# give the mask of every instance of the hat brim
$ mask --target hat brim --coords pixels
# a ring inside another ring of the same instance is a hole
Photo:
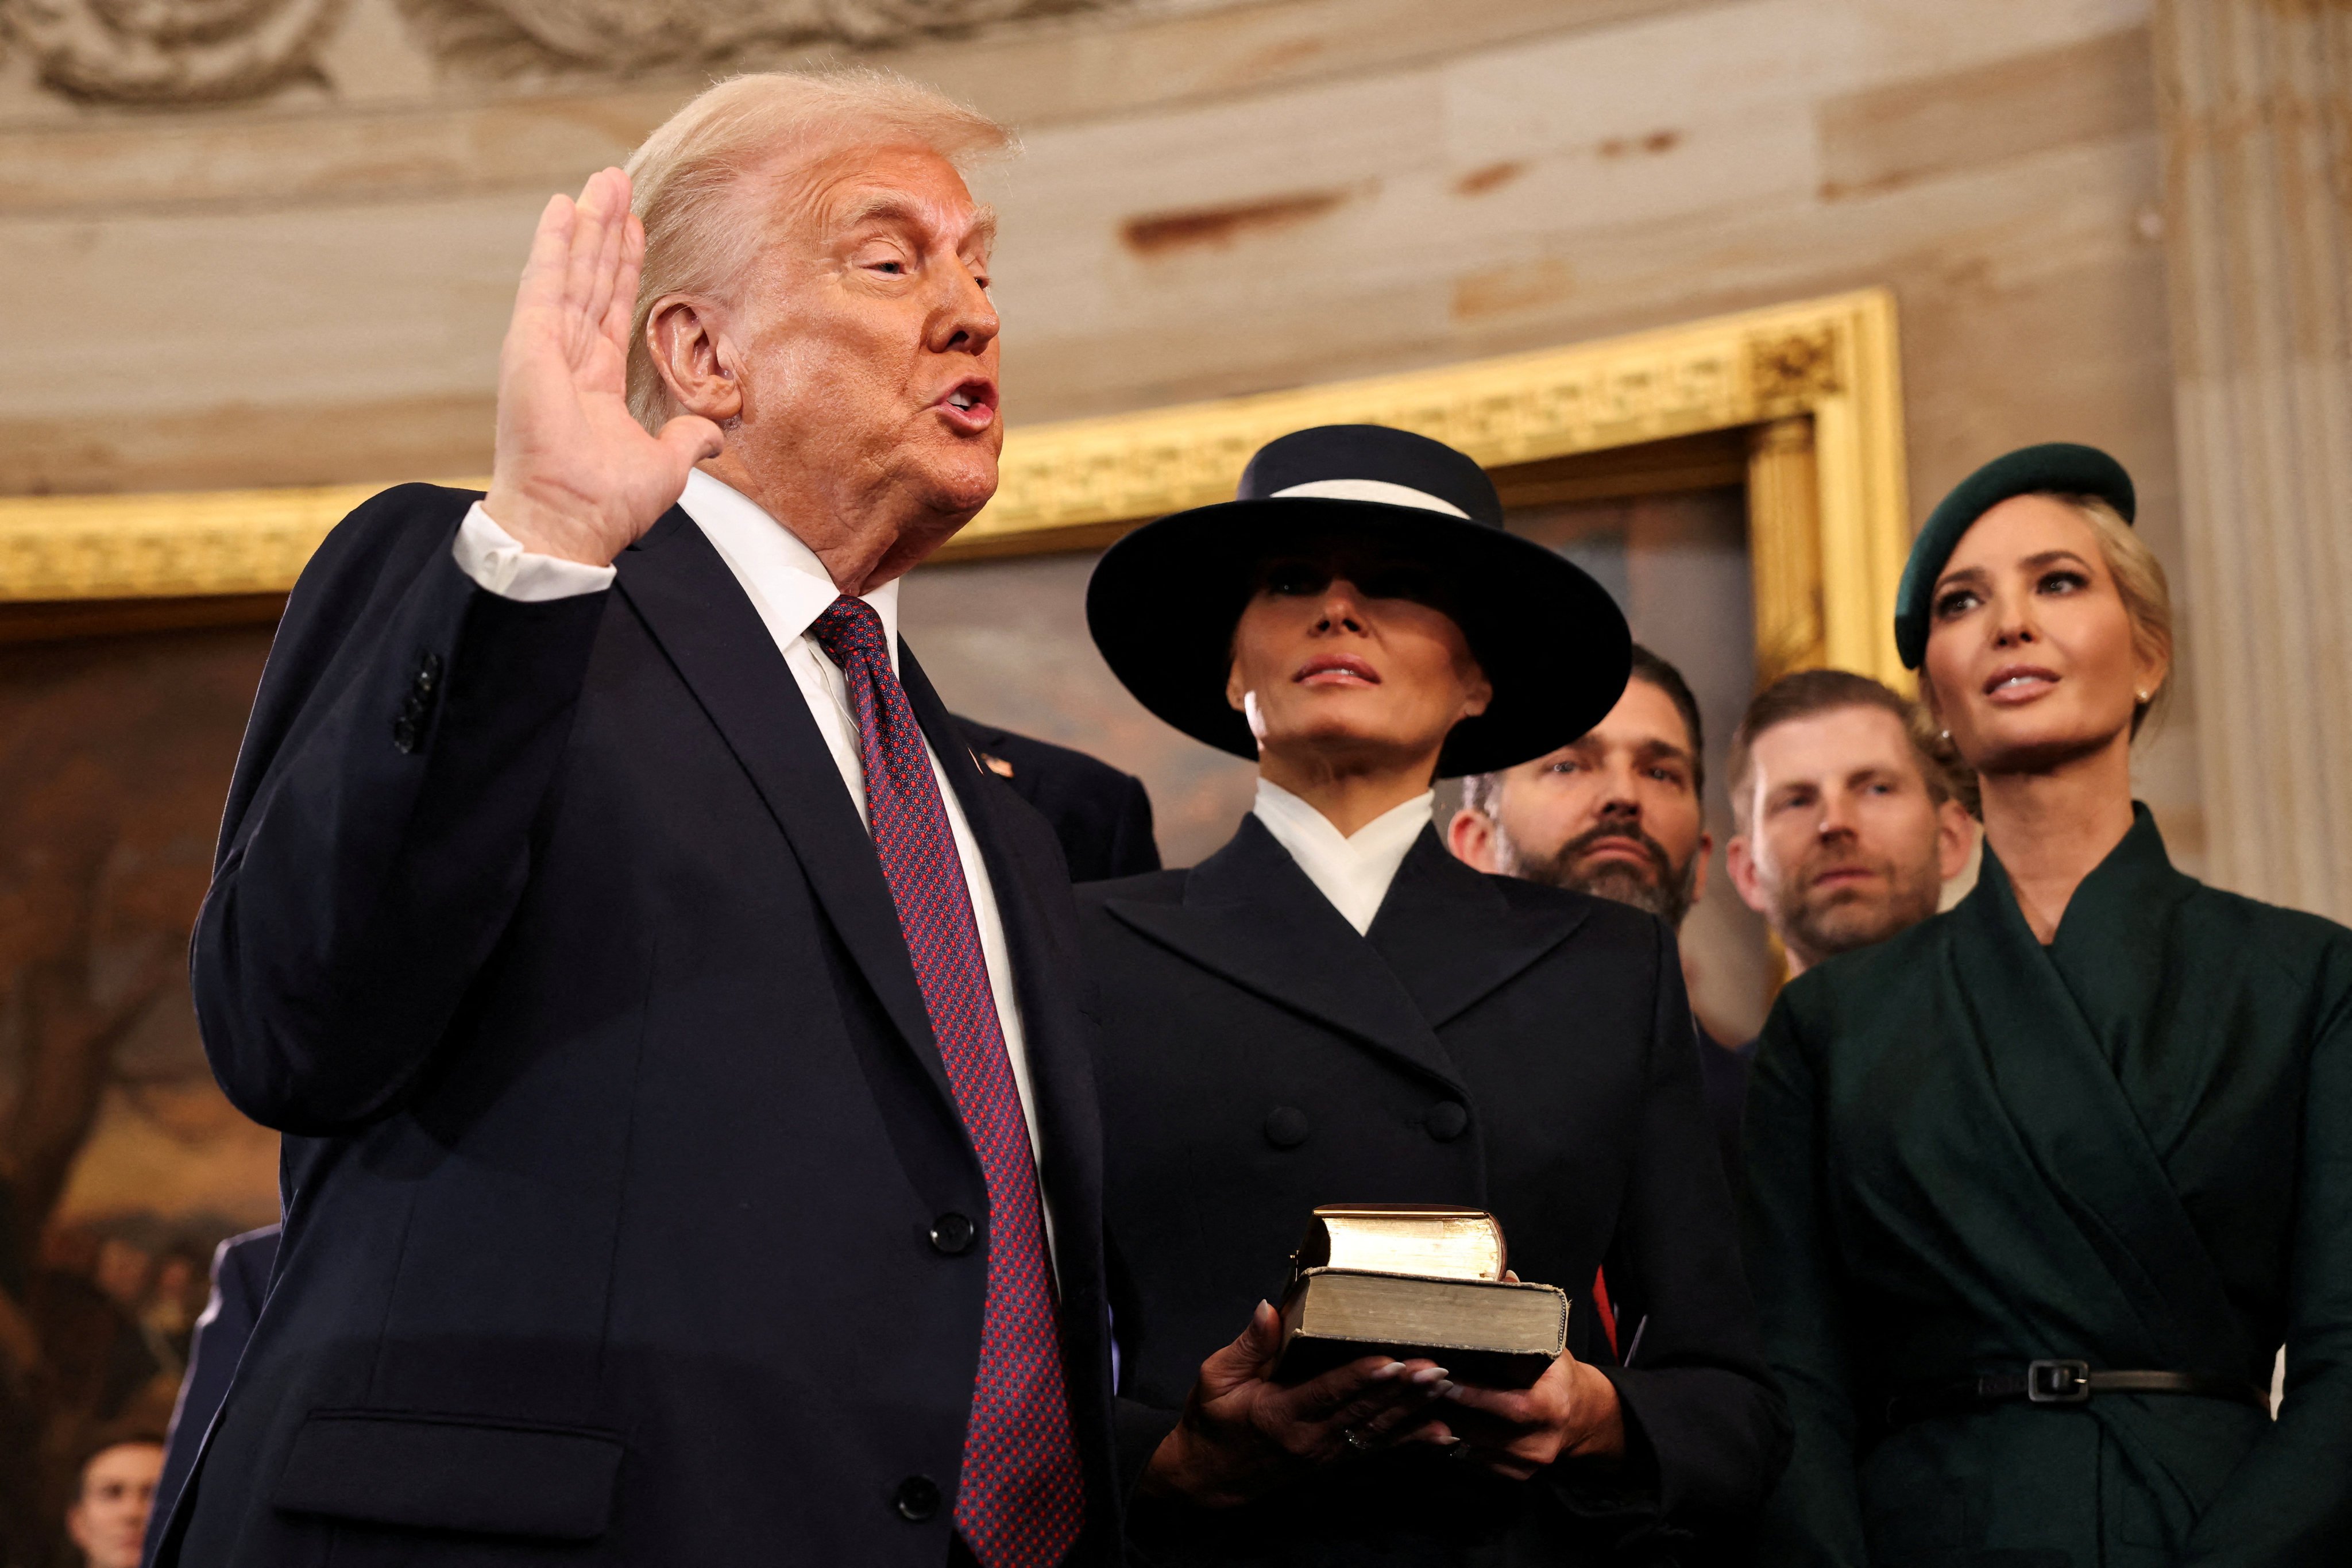
[[[1631,665],[1631,637],[1623,615],[1607,591],[1581,569],[1538,543],[1475,521],[1410,507],[1328,499],[1273,498],[1220,503],[1170,515],[1129,533],[1107,551],[1088,584],[1087,621],[1096,644],[1116,676],[1149,710],[1186,734],[1232,754],[1255,761],[1259,751],[1244,718],[1226,701],[1233,634],[1264,559],[1302,535],[1329,532],[1381,542],[1440,571],[1452,589],[1461,627],[1494,692],[1486,711],[1454,726],[1439,758],[1440,777],[1492,772],[1530,760],[1578,739],[1607,714],[1623,692]]]

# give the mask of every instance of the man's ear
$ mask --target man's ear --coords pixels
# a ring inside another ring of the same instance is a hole
[[[1937,807],[1937,853],[1939,878],[1947,882],[1958,875],[1965,867],[1975,844],[1977,830],[1975,821],[1957,801],[1948,800]]]
[[[1745,835],[1736,835],[1727,842],[1727,869],[1733,886],[1745,905],[1757,913],[1769,916],[1769,910],[1758,868],[1754,863],[1750,843]]]
[[[711,301],[680,294],[657,300],[646,320],[647,348],[656,371],[679,410],[723,424],[741,414],[745,401],[732,347],[722,337],[717,309]]]
[[[1465,807],[1457,811],[1448,826],[1446,837],[1449,847],[1457,859],[1481,871],[1494,873],[1498,870],[1494,851],[1494,825],[1485,813]]]
[[[1712,854],[1713,841],[1711,833],[1702,831],[1694,852],[1696,867],[1692,880],[1690,900],[1694,907],[1704,897]]]

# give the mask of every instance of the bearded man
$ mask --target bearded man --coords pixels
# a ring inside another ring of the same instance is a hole
[[[283,1232],[266,1303],[159,1557],[194,1565],[788,1562],[1033,1568],[1116,1560],[1097,1129],[1070,955],[1076,920],[1051,830],[972,756],[896,630],[898,579],[981,510],[997,486],[997,318],[986,290],[993,223],[960,171],[1008,139],[985,119],[898,78],[744,76],[714,87],[540,222],[500,360],[496,459],[488,495],[405,485],[370,500],[331,535],[292,594],[242,750],[191,962],[205,1049],[231,1100],[285,1136]]]
[[[1702,893],[1713,840],[1703,826],[1704,742],[1698,702],[1677,668],[1637,643],[1622,696],[1601,721],[1577,741],[1529,763],[1464,779],[1462,805],[1448,826],[1448,842],[1455,856],[1477,868],[1612,900],[1656,915],[1675,933]],[[1752,1044],[1722,1043],[1701,1026],[1697,1032],[1703,1089],[1729,1172]]]

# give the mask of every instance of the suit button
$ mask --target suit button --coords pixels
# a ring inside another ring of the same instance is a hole
[[[938,1515],[942,1499],[939,1486],[928,1477],[917,1475],[904,1479],[896,1489],[893,1499],[895,1510],[902,1519],[919,1524]]]
[[[1460,1103],[1449,1100],[1439,1103],[1429,1111],[1425,1118],[1425,1127],[1432,1138],[1444,1142],[1449,1142],[1460,1136],[1467,1128],[1470,1119],[1467,1110]]]
[[[929,1231],[929,1241],[937,1251],[949,1256],[961,1255],[970,1249],[976,1237],[977,1227],[971,1220],[962,1214],[951,1211],[940,1215]]]
[[[1305,1113],[1297,1108],[1285,1106],[1276,1108],[1268,1114],[1263,1125],[1263,1132],[1267,1142],[1277,1149],[1291,1149],[1302,1144],[1309,1135],[1309,1122]]]

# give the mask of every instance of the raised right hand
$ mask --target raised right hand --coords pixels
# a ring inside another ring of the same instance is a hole
[[[1270,1381],[1281,1345],[1280,1320],[1272,1307],[1261,1301],[1240,1337],[1205,1360],[1179,1424],[1153,1454],[1141,1480],[1143,1490],[1213,1508],[1237,1506],[1265,1494],[1307,1469],[1412,1438],[1423,1429],[1433,1401],[1451,1388],[1444,1368],[1424,1360],[1399,1362],[1381,1356],[1366,1357],[1290,1388]]]
[[[645,243],[642,225],[631,211],[629,178],[616,167],[592,175],[576,203],[560,195],[551,199],[539,222],[500,357],[493,480],[484,505],[491,519],[530,551],[599,566],[608,564],[676,503],[693,465],[722,450],[721,431],[709,419],[682,415],[668,421],[657,437],[647,433],[626,410],[625,379],[629,336]]]

